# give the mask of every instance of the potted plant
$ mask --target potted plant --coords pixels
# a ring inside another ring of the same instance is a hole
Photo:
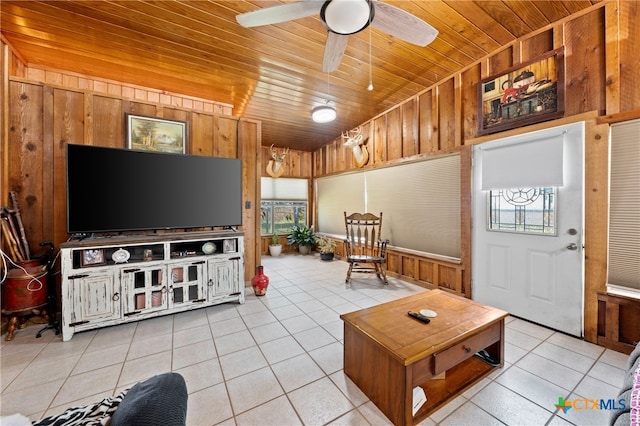
[[[275,232],[272,234],[272,238],[271,241],[269,245],[269,251],[271,256],[273,257],[277,257],[281,254],[282,250],[282,246],[280,242],[279,241],[278,236]]]
[[[294,225],[291,229],[290,233],[287,238],[287,243],[290,245],[298,244],[298,249],[301,254],[306,254],[310,253],[311,249],[317,241],[317,238],[313,230],[313,227],[310,228],[305,225]]]
[[[321,260],[331,261],[334,257],[334,251],[336,246],[336,242],[326,236],[322,236],[317,239],[318,244],[318,248],[320,252],[320,256]]]

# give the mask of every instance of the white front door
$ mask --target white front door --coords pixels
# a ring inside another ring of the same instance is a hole
[[[476,301],[503,309],[514,315],[579,337],[583,337],[583,292],[584,270],[583,234],[583,173],[584,123],[577,123],[490,142],[474,147],[473,166],[472,298]],[[544,183],[546,177],[556,174],[562,180],[557,186]],[[506,184],[507,188],[494,187],[504,178],[505,183],[517,182],[517,186]],[[494,149],[501,153],[489,160],[486,152]],[[544,144],[556,148],[561,143],[561,151],[545,151]],[[483,188],[482,180],[493,181],[491,189]],[[499,175],[502,168],[509,170],[507,175]],[[485,167],[492,167],[483,174],[483,158]],[[491,176],[491,170],[498,171]]]

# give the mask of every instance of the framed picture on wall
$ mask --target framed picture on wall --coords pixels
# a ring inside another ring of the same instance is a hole
[[[170,153],[186,153],[187,129],[187,123],[182,121],[172,120],[129,114],[125,114],[126,130],[126,142],[129,149]]]
[[[562,117],[564,113],[564,49],[560,48],[550,52],[534,60],[515,66],[501,73],[482,80],[478,86],[478,121],[479,125],[478,134],[484,135]]]

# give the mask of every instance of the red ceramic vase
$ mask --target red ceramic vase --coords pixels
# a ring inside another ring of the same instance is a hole
[[[264,273],[264,269],[262,265],[258,265],[256,269],[256,274],[251,281],[254,292],[256,296],[262,296],[266,294],[267,288],[269,283],[269,279]]]

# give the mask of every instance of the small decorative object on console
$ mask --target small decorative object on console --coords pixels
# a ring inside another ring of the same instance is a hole
[[[150,249],[145,249],[143,253],[143,260],[145,261],[149,261],[153,260],[153,251]]]
[[[112,260],[116,263],[124,263],[128,261],[130,257],[130,252],[122,248],[121,248],[117,250],[112,254]]]
[[[207,242],[202,246],[202,250],[204,254],[211,254],[215,253],[216,249],[216,247],[214,243],[212,242]]]
[[[102,265],[106,263],[103,249],[88,249],[82,251],[81,262],[82,266],[97,265]]]
[[[266,294],[267,288],[269,283],[269,279],[264,273],[264,269],[262,265],[258,265],[256,269],[256,275],[252,278],[251,282],[254,292],[256,296],[262,296]]]
[[[234,239],[225,239],[223,242],[223,252],[226,253],[234,252],[237,250],[236,247],[236,240]]]

